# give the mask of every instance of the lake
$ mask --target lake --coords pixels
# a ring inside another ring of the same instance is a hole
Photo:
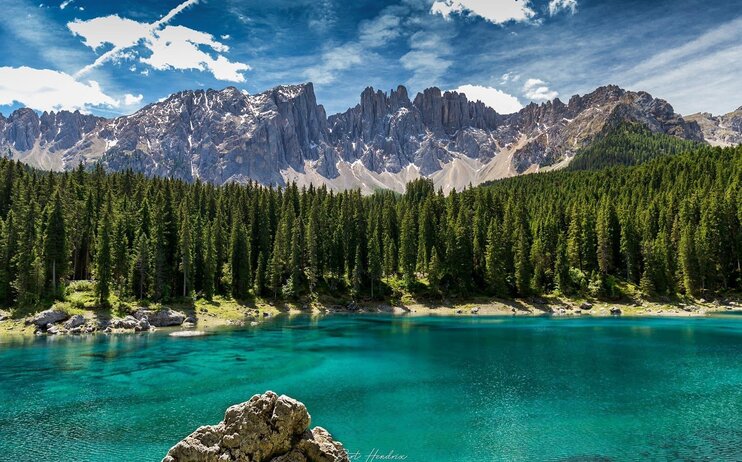
[[[172,445],[201,425],[218,423],[227,407],[270,389],[305,402],[315,424],[326,428],[347,447],[354,460],[366,461],[369,454],[401,456],[405,461],[517,461],[742,460],[742,317],[676,318],[610,318],[408,317],[339,315],[327,317],[278,317],[258,327],[219,331],[206,337],[172,338],[163,331],[154,334],[0,340],[0,459],[10,461],[159,461]]]

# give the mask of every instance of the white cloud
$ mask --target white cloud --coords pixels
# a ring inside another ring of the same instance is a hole
[[[153,53],[148,58],[140,58],[141,62],[149,65],[158,70],[174,69],[179,70],[193,69],[211,72],[214,77],[220,80],[236,82],[244,82],[245,78],[242,72],[251,69],[246,63],[232,62],[219,53],[215,59],[209,54],[201,50],[200,46],[205,46],[221,53],[228,51],[228,47],[217,41],[211,35],[182,26],[167,26],[163,29],[155,33],[146,40],[146,46]]]
[[[140,105],[143,100],[143,95],[141,94],[135,96],[135,95],[131,94],[127,94],[124,96],[124,100],[123,102],[125,106],[135,106]]]
[[[514,74],[513,72],[510,72],[503,74],[500,79],[500,84],[503,85],[509,82],[516,82],[520,79],[520,75],[518,74]]]
[[[64,0],[59,6],[59,8],[63,10],[73,2],[75,0]],[[39,6],[43,6],[43,3],[42,5]]]
[[[86,83],[78,81],[68,74],[50,69],[34,69],[26,66],[18,68],[8,67],[0,67],[0,105],[9,105],[18,103],[39,111],[79,110],[87,112],[93,107],[119,107],[119,101],[104,93],[97,82],[91,80]]]
[[[228,34],[224,34],[219,37],[223,40],[228,40],[232,37]]]
[[[712,111],[716,113],[728,112],[739,106],[740,75],[742,75],[742,17],[734,19],[673,48],[658,53],[640,62],[630,69],[614,76],[615,81],[622,86],[648,91],[671,102],[676,110],[684,114],[702,111]]]
[[[76,20],[67,24],[67,26],[72,33],[81,37],[85,45],[95,50],[107,44],[113,45],[116,48],[128,48],[137,45],[143,38],[148,36],[150,32],[150,25],[114,15],[96,18],[86,21]]]
[[[549,15],[553,16],[557,14],[562,11],[569,11],[573,14],[575,14],[577,9],[578,4],[577,0],[550,0],[548,6]]]
[[[508,114],[516,112],[523,107],[516,97],[506,93],[493,87],[467,84],[458,87],[454,91],[465,94],[470,101],[481,101],[486,105],[494,109],[501,114]]]
[[[100,55],[93,64],[86,66],[77,73],[76,77],[83,75],[106,62],[136,59],[139,55],[139,62],[150,65],[153,69],[198,70],[210,72],[216,79],[235,82],[245,82],[243,72],[251,69],[247,64],[231,61],[221,54],[228,51],[229,47],[216,40],[213,35],[182,26],[167,25],[174,17],[188,7],[197,4],[200,0],[187,0],[168,12],[165,16],[153,23],[144,23],[114,15],[83,21],[77,20],[68,24],[68,28],[75,34],[83,38],[84,44],[96,51],[105,45],[112,45],[113,48]],[[147,56],[141,56],[137,47],[142,47],[151,53]]]
[[[400,34],[400,24],[401,20],[398,16],[391,14],[382,14],[372,20],[361,23],[359,27],[359,40],[362,45],[370,47],[378,47],[386,45],[389,41],[397,38]]]
[[[435,31],[438,33],[431,33],[431,31],[422,30],[413,34],[409,39],[410,51],[399,59],[402,66],[413,73],[407,84],[416,88],[424,88],[438,85],[445,74],[453,63],[445,57],[450,53],[449,43],[452,37],[449,33],[442,31]]]
[[[548,87],[547,83],[540,79],[530,78],[524,83],[523,90],[525,97],[535,102],[541,102],[555,99],[560,94],[556,91],[552,90]]]
[[[341,71],[362,63],[363,48],[358,42],[350,42],[345,44],[325,51],[322,55],[320,64],[316,66],[311,67],[305,71],[305,75],[308,79],[317,84],[327,84],[335,81],[337,72]]]
[[[530,0],[443,0],[434,2],[430,10],[432,14],[439,14],[446,19],[450,18],[452,14],[478,16],[494,24],[502,24],[511,21],[521,22],[530,20],[537,14],[530,6]]]

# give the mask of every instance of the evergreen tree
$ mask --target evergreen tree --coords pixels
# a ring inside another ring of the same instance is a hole
[[[487,235],[487,242],[485,252],[486,274],[486,280],[492,293],[498,296],[505,296],[507,292],[506,272],[504,264],[504,253],[502,237],[497,223],[493,218],[489,225]]]
[[[214,239],[211,225],[207,224],[203,228],[203,235],[202,240],[204,248],[204,263],[202,288],[204,297],[207,300],[212,300],[215,293],[216,267],[216,253]]]
[[[516,238],[515,261],[515,285],[518,292],[521,296],[526,296],[530,294],[530,286],[532,274],[532,269],[530,261],[530,251],[527,233],[524,227],[520,226],[517,230]]]
[[[415,227],[414,210],[409,208],[404,215],[402,222],[399,252],[400,268],[406,285],[410,286],[415,278],[415,269],[417,261],[416,250],[417,246],[416,239],[417,231]]]
[[[112,231],[110,201],[110,195],[107,204],[107,209],[102,216],[97,235],[97,240],[96,257],[95,261],[97,285],[96,286],[96,295],[99,306],[108,306],[111,286],[112,282],[112,272],[111,243]]]
[[[182,296],[186,297],[193,291],[194,271],[193,265],[194,253],[191,224],[187,204],[183,203],[180,214],[179,255],[180,256],[179,269],[182,275]]]
[[[249,263],[249,257],[247,239],[247,234],[244,225],[237,221],[233,227],[230,242],[231,252],[230,256],[231,274],[231,292],[233,297],[237,299],[243,299],[247,297],[251,282]]]
[[[52,200],[47,206],[47,222],[45,227],[44,244],[44,266],[46,275],[45,279],[46,283],[45,285],[53,297],[61,298],[64,292],[59,290],[61,286],[61,281],[64,280],[67,274],[68,263],[67,248],[67,238],[64,214],[60,192],[57,189]]]
[[[129,281],[131,293],[138,299],[143,299],[148,298],[150,291],[152,274],[151,273],[151,266],[150,243],[146,234],[140,233],[137,237],[134,243],[134,252],[130,266],[129,277]]]

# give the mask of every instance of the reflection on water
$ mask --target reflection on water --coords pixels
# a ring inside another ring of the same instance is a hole
[[[408,461],[570,460],[574,461],[641,460],[742,460],[742,325],[739,318],[669,319],[591,318],[568,319],[489,317],[471,318],[360,316],[344,315],[323,318],[279,317],[259,327],[220,331],[214,336],[175,339],[163,334],[0,340],[0,454],[4,460],[148,461],[161,459],[169,447],[198,426],[219,421],[228,406],[270,388],[305,401],[316,425],[325,426],[352,451],[404,454]]]

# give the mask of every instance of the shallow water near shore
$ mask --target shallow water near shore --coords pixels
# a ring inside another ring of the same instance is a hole
[[[367,457],[397,455],[397,460],[418,461],[567,460],[571,461],[648,460],[742,460],[742,320],[738,317],[678,318],[609,318],[409,317],[340,315],[327,317],[280,317],[254,328],[218,331],[203,337],[175,338],[162,331],[154,334],[9,340],[0,338],[0,461],[158,461],[174,443],[201,425],[217,423],[228,406],[270,389],[306,403],[314,424],[325,427],[348,448],[353,460],[381,460]]]

